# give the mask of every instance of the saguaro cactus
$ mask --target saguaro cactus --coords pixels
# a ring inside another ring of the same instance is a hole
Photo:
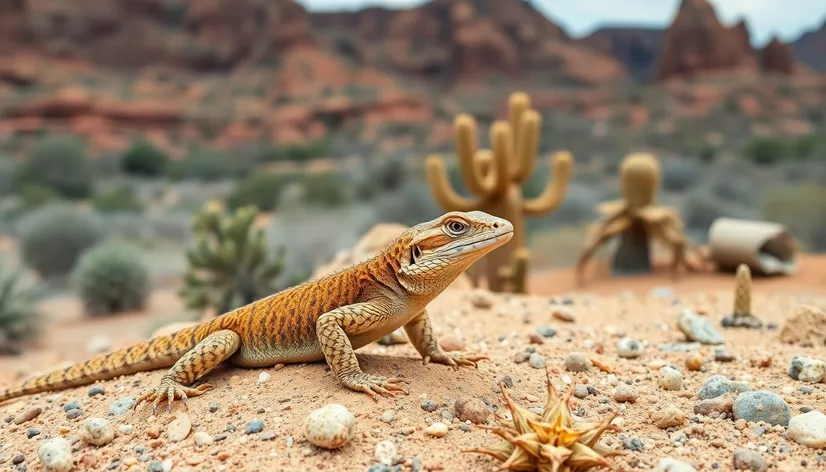
[[[198,242],[187,254],[189,265],[181,295],[185,300],[187,307],[196,309],[213,308],[219,315],[259,299],[276,291],[274,281],[282,272],[283,251],[279,250],[273,261],[269,259],[263,229],[253,227],[258,211],[254,206],[241,207],[232,214],[225,214],[221,205],[211,202],[194,219],[193,229],[198,236]]]
[[[525,292],[525,280],[530,256],[525,246],[524,217],[544,215],[553,211],[562,203],[571,174],[572,158],[569,152],[557,152],[553,159],[553,171],[547,186],[539,196],[531,200],[523,200],[521,185],[530,176],[536,165],[541,119],[539,113],[530,108],[530,100],[527,94],[519,92],[511,95],[509,102],[509,121],[497,120],[490,127],[491,149],[477,149],[477,125],[473,117],[467,114],[459,114],[454,121],[456,144],[463,180],[476,198],[461,196],[450,186],[443,157],[432,155],[426,159],[426,174],[431,189],[439,205],[449,211],[467,211],[479,209],[511,221],[515,227],[512,241],[489,254],[480,263],[484,264],[488,288],[495,292],[510,291]]]

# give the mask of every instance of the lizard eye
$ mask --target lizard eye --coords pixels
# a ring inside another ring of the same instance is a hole
[[[410,258],[414,265],[417,261],[422,255],[421,250],[418,245],[413,245],[411,248]]]
[[[460,235],[466,231],[468,227],[465,223],[457,220],[450,220],[446,225],[448,232],[454,235]]]

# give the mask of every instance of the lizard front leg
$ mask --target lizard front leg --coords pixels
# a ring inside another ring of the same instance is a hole
[[[135,408],[144,401],[153,403],[153,414],[159,404],[165,397],[168,402],[168,410],[171,411],[175,399],[182,399],[187,405],[187,398],[201,395],[213,387],[207,383],[194,388],[187,387],[199,378],[205,375],[235,353],[240,345],[240,336],[232,330],[222,330],[209,335],[180,358],[163,377],[156,388],[145,393],[135,402]]]
[[[387,378],[364,373],[360,367],[348,335],[358,335],[369,331],[374,328],[377,323],[391,315],[386,307],[380,304],[372,303],[358,303],[335,309],[320,316],[316,324],[316,335],[325,357],[327,363],[340,381],[348,388],[365,393],[377,402],[377,393],[388,396],[392,396],[398,391],[408,394],[406,390],[397,384],[407,381],[399,378]]]
[[[462,365],[477,367],[477,361],[490,359],[487,356],[445,352],[439,345],[434,335],[430,319],[426,310],[423,310],[420,314],[403,326],[410,340],[410,341],[423,358],[423,363],[433,362],[450,366],[457,368]]]

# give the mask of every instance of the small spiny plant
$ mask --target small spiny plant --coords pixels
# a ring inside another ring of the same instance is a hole
[[[133,311],[140,311],[145,308],[150,289],[149,271],[137,253],[130,248],[114,243],[106,243],[90,249],[82,254],[72,275],[74,283],[80,294],[86,314],[90,316],[98,316]]]

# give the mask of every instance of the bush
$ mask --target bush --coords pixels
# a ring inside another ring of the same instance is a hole
[[[164,174],[169,163],[169,159],[167,155],[148,140],[142,138],[134,141],[121,157],[121,170],[127,174],[150,177],[156,177]]]
[[[256,173],[237,183],[227,197],[227,203],[230,208],[235,209],[249,205],[254,205],[261,211],[271,211],[278,207],[282,192],[289,184],[297,179],[297,174],[285,173],[263,172],[265,173]]]
[[[826,187],[812,182],[793,187],[770,191],[765,198],[761,209],[762,215],[765,219],[785,225],[791,234],[803,241],[810,250],[818,252],[826,251]]]
[[[136,197],[134,189],[131,186],[123,185],[99,193],[95,195],[92,201],[93,207],[98,211],[104,213],[133,212],[138,212],[142,211],[142,206]]]
[[[8,341],[21,341],[33,338],[39,334],[39,315],[36,304],[42,297],[41,287],[35,285],[21,286],[22,272],[18,271],[7,271],[5,267],[0,266],[0,345],[4,344],[1,339]]]
[[[66,204],[52,204],[38,209],[21,223],[21,256],[24,262],[44,277],[61,277],[70,273],[82,252],[98,243],[103,238],[103,229],[99,219],[94,215]]]
[[[16,185],[18,189],[28,184],[34,184],[49,188],[68,199],[84,199],[91,195],[93,190],[93,167],[92,162],[88,157],[82,143],[73,137],[65,136],[49,136],[38,141],[34,146],[27,159],[20,163],[16,173]]]
[[[406,181],[396,192],[382,194],[376,201],[376,211],[381,222],[394,222],[408,226],[412,226],[437,217],[445,212],[437,204],[426,183],[420,179]]]
[[[119,244],[107,243],[92,248],[82,254],[72,275],[74,284],[79,292],[87,315],[96,316],[132,311],[140,311],[145,307],[150,291],[148,270],[139,257],[132,249]]]
[[[744,154],[751,159],[754,163],[762,165],[770,165],[778,162],[788,156],[789,150],[786,142],[778,138],[772,137],[758,137],[749,142],[744,149]]]
[[[214,151],[195,152],[191,153],[184,159],[171,162],[167,169],[167,175],[174,180],[195,180],[211,182],[227,179],[242,178],[247,176],[253,167],[251,163],[237,157],[213,150]]]
[[[304,200],[306,203],[330,207],[339,206],[345,203],[348,196],[345,191],[345,185],[342,181],[342,176],[334,172],[313,172],[302,175],[299,181],[302,187]]]
[[[282,146],[273,146],[268,148],[260,154],[259,159],[264,162],[279,162],[283,161],[304,162],[323,157],[327,151],[327,143],[323,140],[314,140],[306,143]]]
[[[24,184],[19,190],[19,195],[24,208],[29,210],[37,208],[45,204],[59,199],[59,195],[52,188],[37,184]]]

